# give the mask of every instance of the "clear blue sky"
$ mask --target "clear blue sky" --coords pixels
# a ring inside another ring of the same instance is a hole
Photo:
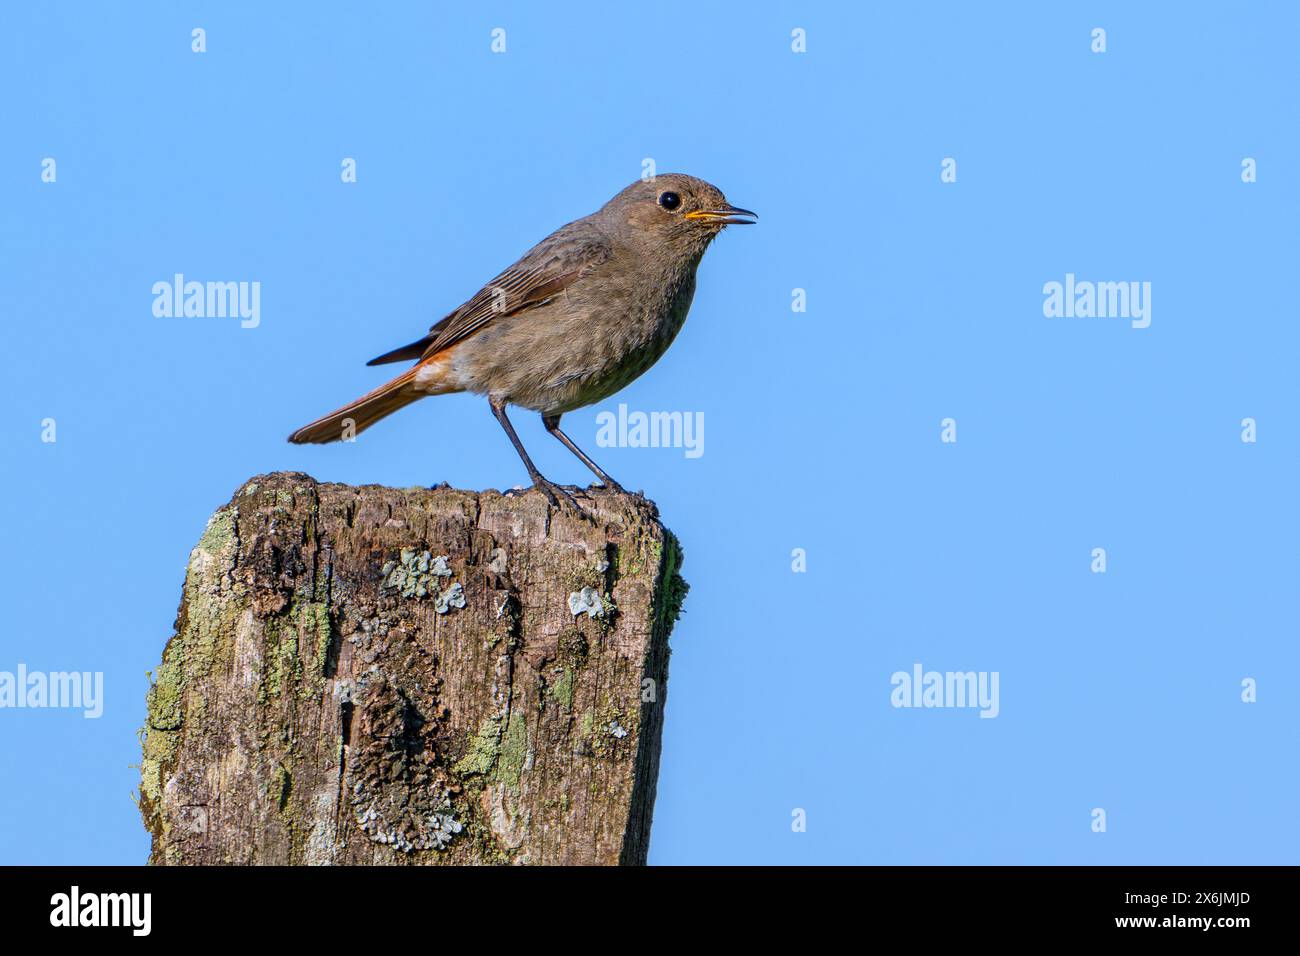
[[[617,397],[565,419],[571,435],[627,486],[647,490],[685,546],[690,598],[675,633],[651,861],[657,863],[1296,863],[1298,703],[1297,307],[1300,20],[1291,4],[1187,4],[1175,14],[1129,4],[1022,4],[978,12],[966,4],[581,4],[308,4],[291,13],[264,3],[6,4],[0,19],[0,300],[3,304],[0,669],[104,671],[105,714],[0,709],[0,862],[143,862],[148,841],[131,800],[147,679],[171,630],[187,556],[210,514],[251,474],[293,468],[333,482],[509,487],[526,476],[481,398],[428,399],[347,446],[290,447],[287,432],[384,380],[364,360],[412,339],[555,226],[592,210],[641,173],[643,160],[710,179],[763,221],[725,234],[705,256],[691,318],[666,358]],[[676,449],[595,448],[596,415],[622,401],[632,409],[702,412],[708,428],[701,458]],[[262,321],[154,318],[151,286],[180,272],[195,279],[260,281]],[[892,673],[924,669],[998,672],[1001,713],[891,707]],[[1043,285],[1081,280],[1151,282],[1151,322],[1043,316]],[[524,413],[515,422],[545,474],[585,484],[583,468]],[[340,182],[342,158],[357,159],[358,183]],[[192,28],[207,29],[207,53],[191,53]],[[1093,548],[1107,549],[1107,573],[1091,572]],[[494,27],[506,29],[507,53],[490,52]],[[1107,52],[1090,51],[1092,28],[1106,29]],[[792,29],[806,29],[807,53],[791,52]],[[40,441],[44,418],[57,420],[57,443]],[[957,443],[941,442],[942,419],[956,420]],[[957,160],[957,182],[940,182],[945,157]],[[57,182],[41,182],[43,158],[56,159]],[[793,548],[806,549],[807,572],[791,572]],[[1242,182],[1243,158],[1256,159],[1258,182]],[[1092,832],[1092,809],[1106,809],[1107,833]],[[1245,417],[1257,420],[1257,442],[1241,441]],[[1245,678],[1257,681],[1258,702],[1241,701]]]

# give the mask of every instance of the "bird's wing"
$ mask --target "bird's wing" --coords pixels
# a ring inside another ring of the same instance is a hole
[[[580,223],[572,223],[548,237],[523,256],[520,260],[490,281],[465,303],[432,327],[427,335],[414,342],[373,359],[367,364],[373,365],[431,356],[473,335],[495,319],[520,314],[543,304],[562,292],[576,279],[608,259],[612,250],[607,240],[593,230],[577,228]]]

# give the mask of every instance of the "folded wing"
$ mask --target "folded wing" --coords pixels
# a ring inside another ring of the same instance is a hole
[[[372,359],[367,365],[377,365],[432,356],[473,335],[497,319],[527,312],[563,293],[573,281],[608,260],[612,251],[607,241],[582,219],[557,231],[536,246],[517,262],[488,283],[466,302],[431,328],[428,334],[416,341]]]

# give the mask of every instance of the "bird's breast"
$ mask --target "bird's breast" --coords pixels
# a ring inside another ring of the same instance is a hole
[[[618,391],[643,374],[663,356],[683,326],[692,302],[695,286],[694,269],[681,276],[667,277],[652,290],[641,289],[639,294],[606,303],[593,303],[589,339],[595,358],[583,374],[571,378],[578,386],[571,398],[576,408],[601,400]]]

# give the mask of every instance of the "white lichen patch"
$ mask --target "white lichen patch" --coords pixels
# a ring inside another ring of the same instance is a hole
[[[355,807],[354,814],[357,825],[373,842],[390,846],[401,853],[410,853],[419,850],[444,850],[464,828],[451,811],[450,792],[445,792],[435,800],[438,810],[423,816],[416,816],[409,807],[403,808],[397,825],[390,824],[374,802]],[[359,800],[365,793],[359,780],[353,788],[354,800]]]
[[[462,609],[467,605],[462,585],[457,581],[449,588],[438,594],[435,603],[435,611],[439,614],[446,614],[451,608]]]
[[[422,598],[432,594],[438,595],[440,579],[450,577],[452,572],[446,555],[434,556],[428,551],[417,551],[413,548],[402,548],[398,560],[386,562],[381,571],[383,577],[382,588],[396,591],[406,598]]]
[[[570,594],[568,598],[568,605],[572,615],[577,616],[586,613],[589,618],[603,617],[605,610],[598,592],[593,588],[588,586]]]

